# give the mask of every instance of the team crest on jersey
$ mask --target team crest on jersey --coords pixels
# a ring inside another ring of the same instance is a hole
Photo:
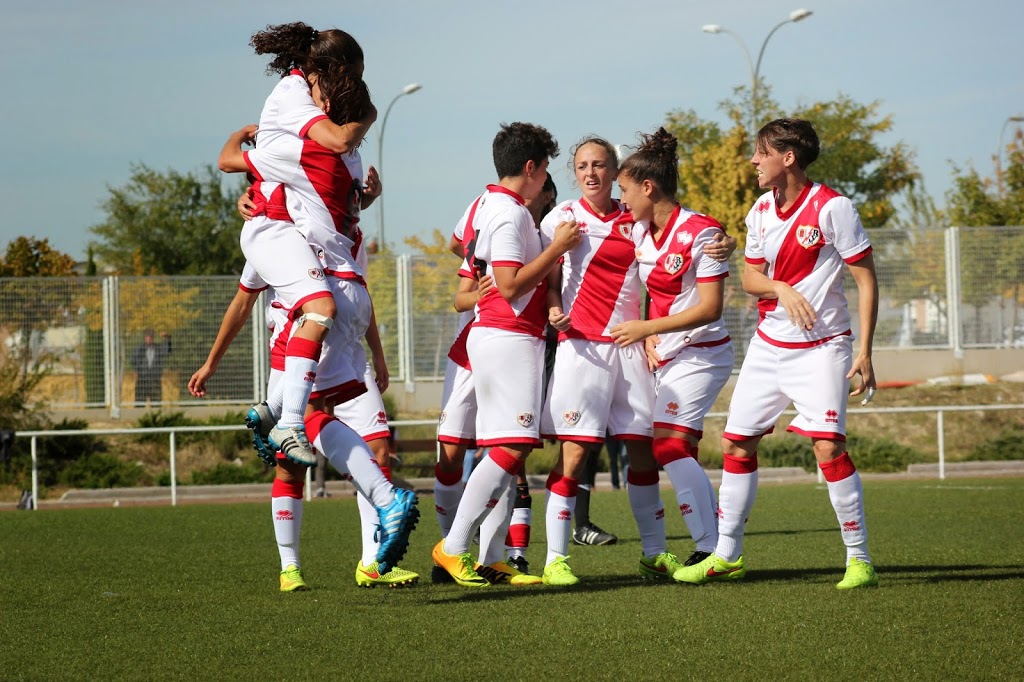
[[[630,239],[632,234],[633,222],[623,222],[618,224],[620,234],[625,238]]]
[[[823,242],[823,237],[819,227],[812,225],[801,225],[796,228],[795,236],[798,242],[803,248],[807,249],[815,246]]]
[[[534,417],[533,413],[527,412],[522,413],[518,413],[517,420],[520,425],[527,428],[531,426],[534,421]]]
[[[316,280],[323,280],[325,277],[324,271],[319,268],[312,268],[308,270],[308,276]]]
[[[670,253],[665,256],[664,265],[665,270],[671,275],[678,273],[682,269],[684,261],[683,256],[677,253]]]
[[[439,419],[439,424],[443,424],[445,422],[446,418],[446,411],[442,411],[440,414]]]
[[[563,419],[566,424],[570,426],[575,426],[580,421],[581,417],[581,412],[577,410],[567,410],[563,412]]]
[[[683,231],[677,234],[677,241],[683,245],[687,245],[691,244],[694,238],[692,234],[688,232]]]

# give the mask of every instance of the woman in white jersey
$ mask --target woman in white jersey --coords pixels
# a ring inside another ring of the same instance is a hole
[[[293,224],[282,185],[262,177],[259,167],[249,167],[254,179],[255,216],[243,229],[239,239],[245,256],[263,281],[274,287],[287,311],[296,319],[296,330],[289,341],[285,374],[279,389],[271,395],[269,417],[276,425],[268,431],[268,441],[291,460],[310,467],[316,463],[304,429],[303,413],[310,394],[307,378],[317,370],[324,340],[337,312],[322,267]],[[253,35],[251,43],[258,54],[275,54],[267,70],[283,75],[267,100],[261,113],[256,146],[258,151],[301,147],[305,137],[338,154],[353,150],[377,115],[372,105],[362,120],[342,126],[331,121],[312,99],[310,88],[324,72],[348,69],[361,74],[363,55],[358,43],[346,32],[335,29],[320,31],[301,23],[272,26]],[[248,127],[233,135],[228,144],[234,146],[249,139],[256,131]],[[268,416],[251,412],[249,422]],[[254,431],[265,429],[270,425],[255,423]]]
[[[746,572],[743,550],[744,527],[755,500],[757,483],[757,447],[762,436],[769,432],[790,401],[799,413],[787,429],[812,438],[814,454],[825,479],[846,550],[846,573],[836,588],[847,589],[876,586],[879,582],[868,553],[862,482],[846,448],[845,423],[850,380],[861,374],[861,382],[851,395],[867,392],[866,403],[876,389],[871,357],[877,310],[877,286],[869,238],[851,201],[828,187],[808,180],[805,169],[817,158],[820,146],[816,132],[808,121],[788,118],[772,121],[759,130],[752,162],[761,188],[770,190],[760,197],[747,215],[746,267],[742,278],[745,292],[759,297],[760,320],[737,379],[723,439],[724,462],[720,498],[720,537],[712,556],[677,573],[676,579],[691,583],[741,579]],[[853,356],[851,318],[843,287],[844,263],[857,284],[861,340],[858,354]]]
[[[623,348],[644,340],[649,364],[656,377],[656,395],[653,405],[653,455],[670,479],[681,514],[697,547],[684,566],[704,561],[717,544],[717,505],[712,485],[698,462],[698,443],[703,433],[703,420],[733,370],[733,353],[729,335],[721,318],[724,302],[724,280],[729,271],[728,263],[709,258],[704,248],[725,234],[717,220],[680,206],[675,197],[678,184],[677,140],[662,127],[652,135],[644,135],[638,150],[624,161],[618,177],[624,203],[641,229],[642,240],[637,252],[640,276],[647,288],[650,304],[647,319],[622,322],[611,330],[611,335]]]

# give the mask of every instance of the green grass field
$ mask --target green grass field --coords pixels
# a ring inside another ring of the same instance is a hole
[[[593,519],[621,536],[616,547],[574,547],[571,563],[584,582],[572,590],[503,587],[477,591],[429,584],[430,549],[438,534],[430,496],[422,500],[424,516],[403,566],[424,573],[425,582],[405,590],[359,590],[352,579],[358,554],[357,511],[352,497],[306,504],[302,555],[310,592],[284,595],[277,591],[277,561],[268,504],[68,510],[0,514],[0,680],[134,679],[355,679],[359,680],[494,679],[1021,679],[1024,665],[1024,479],[933,482],[866,482],[871,550],[882,580],[880,589],[838,592],[844,553],[825,489],[811,485],[763,486],[748,527],[746,554],[750,570],[744,582],[699,587],[643,582],[635,571],[640,548],[625,492],[598,492],[593,499]],[[532,565],[539,568],[544,558],[542,495],[535,494]],[[691,548],[680,518],[669,515],[670,546],[685,556]]]

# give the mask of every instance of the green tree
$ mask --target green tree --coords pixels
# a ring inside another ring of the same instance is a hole
[[[44,277],[67,276],[74,274],[75,260],[69,255],[52,248],[48,239],[39,240],[33,237],[20,236],[8,244],[3,258],[0,262],[0,277]]]
[[[240,274],[245,258],[239,249],[238,238],[243,222],[236,210],[236,201],[244,187],[243,181],[226,190],[222,183],[222,175],[212,166],[206,166],[198,173],[158,172],[143,164],[133,165],[131,178],[125,186],[108,188],[108,196],[102,205],[107,219],[90,229],[101,240],[95,244],[96,254],[105,262],[125,274],[150,275],[215,275]]]

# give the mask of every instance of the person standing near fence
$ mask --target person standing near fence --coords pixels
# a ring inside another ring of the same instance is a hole
[[[156,403],[162,401],[162,378],[164,362],[172,351],[171,339],[167,332],[161,332],[161,340],[158,345],[155,341],[155,336],[152,330],[148,329],[144,331],[143,342],[136,347],[131,354],[130,363],[136,374],[135,393],[135,403]]]
[[[806,169],[819,155],[819,141],[813,126],[806,120],[787,118],[773,120],[758,131],[752,160],[760,187],[770,190],[758,199],[746,217],[747,239],[743,290],[759,298],[760,322],[751,341],[736,384],[723,437],[724,469],[720,493],[719,541],[714,552],[706,560],[675,572],[675,580],[697,584],[741,579],[747,570],[743,552],[744,529],[755,499],[758,476],[757,447],[761,437],[770,431],[791,401],[799,414],[787,429],[812,439],[814,454],[825,479],[846,549],[846,572],[837,589],[850,589],[878,585],[878,578],[869,555],[862,483],[846,447],[846,416],[850,381],[860,374],[861,382],[850,394],[873,396],[876,384],[872,363],[872,344],[877,315],[877,286],[870,240],[851,201],[834,190],[807,178]],[[857,285],[861,338],[857,356],[852,353],[851,316],[843,288],[844,262]]]

